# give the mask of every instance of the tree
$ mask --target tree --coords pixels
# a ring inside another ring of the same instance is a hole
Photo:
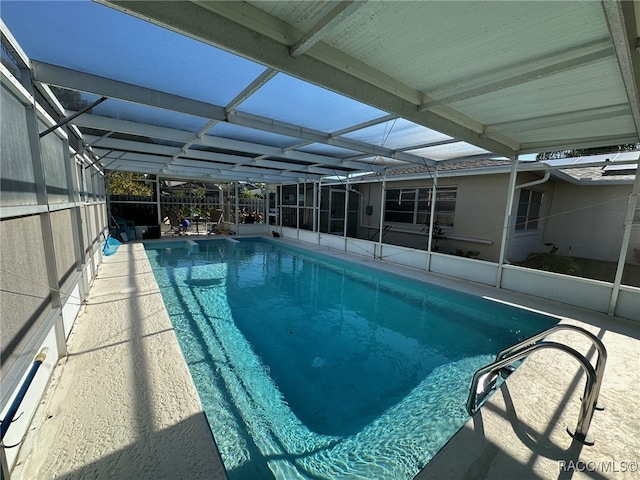
[[[73,111],[79,111],[88,106],[91,103],[82,99],[80,94],[78,91],[57,87],[50,87],[53,93],[63,106],[66,109]]]
[[[153,192],[153,188],[145,183],[147,179],[144,174],[129,172],[113,171],[109,173],[108,184],[108,188],[110,195],[119,195],[152,196]]]
[[[537,161],[585,156],[626,151],[632,151],[640,149],[640,144],[622,144],[622,145],[599,147],[584,149],[571,149],[559,151],[539,153],[536,157]]]

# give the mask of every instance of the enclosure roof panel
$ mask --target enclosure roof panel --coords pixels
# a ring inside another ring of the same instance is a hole
[[[601,1],[508,2],[498,1],[255,1],[231,2],[209,1],[148,2],[99,0],[91,1],[2,2],[3,44],[12,36],[24,50],[36,85],[62,87],[77,97],[62,99],[69,115],[105,96],[106,100],[69,122],[90,137],[93,152],[105,169],[149,168],[154,174],[175,171],[239,180],[259,178],[306,180],[327,170],[341,176],[400,167],[425,166],[431,171],[440,162],[480,162],[493,159],[512,159],[527,153],[634,143],[640,139],[640,61],[638,53],[638,2]],[[156,146],[173,147],[158,154]],[[129,143],[108,141],[109,136]]]

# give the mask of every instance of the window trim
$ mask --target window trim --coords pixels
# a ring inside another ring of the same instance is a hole
[[[389,225],[396,226],[407,229],[429,225],[430,221],[433,187],[409,187],[387,188],[385,196],[384,215],[384,223]],[[455,212],[455,208],[457,201],[457,184],[438,187],[436,193],[436,207],[434,212],[437,220],[439,215],[447,215],[451,217],[451,222],[443,223],[440,224],[441,228],[446,229],[453,230],[454,226]],[[387,208],[389,204],[389,192],[396,192],[400,192],[398,195],[399,201],[404,192],[411,192],[413,205],[412,211],[390,210]],[[407,214],[411,213],[412,217],[412,222],[406,222],[395,220],[388,220],[388,212]],[[453,209],[448,210],[438,209],[438,204],[442,202],[453,202]],[[445,200],[438,197],[445,194],[449,195],[453,194],[453,201],[449,197]],[[420,203],[426,202],[426,209],[422,210],[419,207]],[[423,215],[427,218],[425,222],[419,222],[418,218]],[[426,197],[421,195],[421,191],[426,193]]]
[[[544,192],[539,190],[525,188],[521,188],[515,214],[515,224],[514,228],[515,232],[520,233],[535,232],[541,230],[540,225],[542,218],[541,212],[544,199]],[[525,205],[522,198],[525,191],[527,195],[526,204],[526,211],[523,216],[520,213],[521,206]],[[539,194],[540,198],[539,203],[533,203],[533,196],[534,194]],[[535,204],[538,208],[537,216],[532,213],[532,208]]]

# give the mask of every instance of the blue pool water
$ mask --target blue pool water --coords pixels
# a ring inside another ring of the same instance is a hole
[[[556,323],[551,318],[295,248],[284,248],[275,241],[247,239],[236,240],[216,239],[197,242],[197,248],[184,242],[146,244],[147,253],[230,479],[367,479],[411,479],[468,419],[464,405],[474,370],[492,361],[499,350]]]

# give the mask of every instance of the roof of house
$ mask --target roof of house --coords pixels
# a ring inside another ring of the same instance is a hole
[[[564,158],[544,161],[531,161],[524,167],[526,171],[549,171],[556,178],[578,184],[629,184],[634,182],[640,157],[640,151],[630,151],[626,152]],[[438,177],[486,175],[487,174],[508,174],[511,169],[512,162],[508,160],[492,159],[453,161],[438,166]],[[397,167],[386,171],[387,180],[400,180],[433,177],[436,173],[435,168],[426,166],[413,166],[409,167]],[[377,174],[372,173],[358,177],[358,181],[371,181]],[[563,166],[571,168],[561,168]]]

